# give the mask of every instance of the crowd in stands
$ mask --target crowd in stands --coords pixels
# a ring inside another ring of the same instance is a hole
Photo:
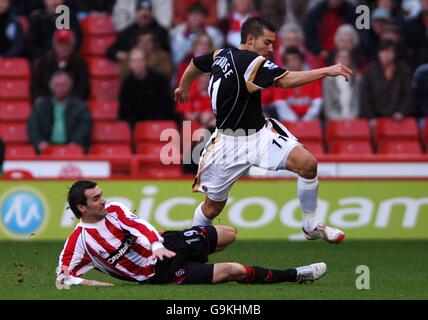
[[[180,126],[181,120],[190,120],[196,125],[212,130],[215,126],[215,119],[210,108],[210,100],[207,92],[209,76],[203,75],[192,85],[190,103],[176,105],[173,100],[173,91],[190,60],[219,48],[240,46],[240,26],[249,17],[262,14],[274,21],[278,27],[275,51],[271,58],[277,65],[295,71],[306,70],[341,62],[355,70],[355,76],[349,84],[342,77],[331,78],[289,90],[271,88],[263,91],[262,97],[265,113],[287,123],[318,120],[323,124],[333,120],[366,119],[374,131],[377,119],[387,117],[399,122],[408,117],[417,118],[421,133],[428,113],[428,0],[216,0],[0,0],[0,64],[10,58],[21,58],[27,61],[31,73],[20,78],[0,74],[0,90],[7,90],[8,81],[12,79],[13,85],[22,85],[28,92],[16,96],[0,92],[0,104],[30,104],[27,121],[28,139],[36,153],[43,154],[49,145],[62,144],[80,145],[85,153],[90,152],[92,131],[99,121],[123,121],[128,123],[131,135],[138,122],[147,121],[173,120]],[[355,23],[357,18],[355,7],[361,4],[369,6],[371,16],[369,29],[358,30]],[[70,29],[56,30],[56,19],[62,13],[55,10],[60,4],[70,7]],[[113,116],[96,116],[95,105],[112,106]],[[0,127],[5,123],[0,119]]]

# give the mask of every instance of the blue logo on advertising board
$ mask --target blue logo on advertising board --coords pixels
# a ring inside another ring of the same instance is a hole
[[[11,233],[20,236],[31,235],[29,234],[34,233],[42,226],[45,219],[45,208],[41,199],[34,192],[21,190],[19,191],[12,192],[5,197],[1,206],[1,221],[4,227]]]

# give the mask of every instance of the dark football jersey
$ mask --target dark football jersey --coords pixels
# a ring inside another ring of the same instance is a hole
[[[196,67],[203,72],[211,74],[208,90],[211,101],[212,110],[216,116],[216,122],[217,128],[225,130],[228,129],[235,131],[238,129],[244,129],[247,133],[255,130],[257,131],[261,129],[265,123],[265,119],[262,112],[261,97],[261,89],[269,87],[273,85],[275,81],[285,75],[288,71],[280,68],[272,62],[251,51],[229,48],[218,50],[212,53],[194,58],[193,62]]]

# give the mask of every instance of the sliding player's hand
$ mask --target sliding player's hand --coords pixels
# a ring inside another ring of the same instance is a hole
[[[176,89],[175,90],[174,94],[175,102],[178,103],[184,103],[188,101],[189,99],[189,95],[188,90],[183,89],[179,87]]]
[[[167,249],[163,247],[163,248],[156,249],[153,253],[152,258],[156,258],[160,260],[161,261],[163,261],[164,258],[171,258],[175,256],[176,254],[176,253]]]
[[[341,75],[345,77],[346,81],[350,81],[353,75],[353,71],[348,67],[340,63],[337,64],[329,67],[328,68],[328,75],[331,76],[339,76]]]

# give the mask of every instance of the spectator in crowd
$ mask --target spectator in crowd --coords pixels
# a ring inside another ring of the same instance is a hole
[[[49,82],[53,74],[59,70],[64,70],[71,76],[74,84],[72,91],[73,95],[83,100],[88,100],[90,93],[90,89],[88,68],[85,62],[77,50],[76,45],[76,40],[72,30],[62,29],[54,32],[52,49],[46,53],[34,63],[31,82],[31,96],[33,101],[39,97],[50,95],[49,88]]]
[[[240,44],[241,38],[241,27],[247,18],[260,14],[254,10],[253,4],[253,0],[232,0],[231,6],[231,10],[226,17],[220,20],[219,24],[219,28],[223,34],[225,38],[226,47],[234,47],[238,48]]]
[[[165,77],[168,81],[172,78],[173,69],[171,60],[170,56],[168,52],[160,48],[158,43],[156,37],[155,33],[150,29],[146,29],[141,31],[137,37],[136,47],[141,49],[145,55],[148,68]]]
[[[154,72],[148,68],[146,60],[147,58],[141,49],[135,48],[131,50],[129,57],[129,67],[130,71],[128,76],[122,82],[119,95],[119,103],[120,107],[119,114],[120,119],[129,123],[132,129],[137,121],[150,120],[175,119],[175,117],[169,83],[163,76]]]
[[[24,40],[23,29],[21,25],[18,21],[12,14],[10,9],[11,5],[11,0],[0,0],[0,57],[15,57],[21,55],[22,51],[24,47]]]
[[[153,15],[151,2],[147,0],[139,0],[137,3],[137,16],[135,22],[119,33],[115,42],[108,48],[106,53],[107,57],[113,60],[121,62],[126,60],[129,52],[135,45],[138,34],[143,30],[149,29],[154,33],[159,44],[159,47],[168,52],[170,51],[169,42],[168,30],[161,26],[154,17]]]
[[[51,77],[50,82],[51,96],[41,98],[34,102],[31,114],[28,120],[28,135],[37,153],[42,153],[51,144],[62,144],[81,145],[86,152],[89,149],[92,126],[92,119],[89,111],[84,101],[72,95],[72,91],[73,81],[70,75],[64,71],[57,71]]]
[[[115,0],[76,0],[76,8],[78,21],[90,15],[105,15],[103,14],[111,15],[112,13],[113,7],[115,3]]]
[[[193,58],[212,52],[214,50],[214,46],[212,41],[209,35],[204,32],[200,32],[202,33],[197,34],[195,38],[190,51],[186,55],[180,63],[177,69],[176,75],[176,79],[177,85],[186,68]]]
[[[30,16],[30,14],[35,10],[44,8],[43,7],[43,0],[15,0],[11,1],[11,9],[13,13],[14,14],[18,16]]]
[[[206,25],[215,25],[218,23],[217,8],[217,1],[207,0],[173,0],[173,13],[174,11],[173,20],[173,27],[183,23],[187,22],[187,15],[189,7],[194,4],[198,2],[203,5],[208,9],[208,14],[206,18]]]
[[[360,40],[358,35],[354,27],[349,24],[345,24],[338,28],[334,37],[335,48],[329,55],[327,59],[327,65],[333,64],[333,61],[336,56],[338,51],[345,50],[349,51],[351,55],[352,65],[357,67],[358,69],[362,69],[365,65],[366,62],[362,50],[360,50]]]
[[[116,0],[114,7],[113,6],[112,20],[114,27],[119,33],[129,26],[135,21],[137,14],[137,6],[138,0]],[[171,27],[171,23],[173,15],[173,0],[157,0],[152,3],[152,7],[153,15],[160,25],[168,29]]]
[[[214,131],[216,123],[215,122],[215,117],[212,112],[211,105],[211,100],[208,93],[208,87],[210,78],[210,74],[201,74],[195,81],[192,85],[189,90],[189,94],[191,98],[188,102],[177,104],[177,110],[181,115],[183,120],[187,120],[199,123],[203,127],[209,129],[210,131]]]
[[[428,117],[428,63],[421,65],[416,69],[413,75],[412,82],[412,87],[414,92],[415,98],[415,103],[418,117],[423,118]]]
[[[403,62],[397,59],[396,48],[393,42],[382,42],[379,46],[378,59],[370,64],[367,68],[362,81],[360,102],[361,110],[361,116],[369,119],[372,127],[375,123],[374,119],[381,117],[391,117],[396,120],[400,120],[405,117],[415,115],[411,85],[411,75],[408,66]]]
[[[353,5],[344,0],[322,0],[319,4],[315,5],[308,13],[306,19],[304,27],[305,31],[306,45],[309,50],[323,59],[326,59],[328,55],[334,48],[334,35],[339,27],[344,24],[354,24],[356,19],[355,9]]]
[[[304,34],[303,30],[300,25],[293,23],[285,23],[281,28],[279,32],[280,37],[277,40],[278,44],[274,48],[274,61],[278,64],[282,64],[282,57],[287,48],[292,47],[297,47],[304,54],[305,58],[305,68],[311,69],[319,67],[323,65],[323,61],[319,61],[318,57],[306,48]]]
[[[280,121],[289,121],[312,120],[319,117],[322,105],[322,101],[321,83],[316,81],[302,86],[285,90],[278,89],[274,91],[273,103]],[[286,69],[290,71],[303,71],[304,61],[304,57],[297,47],[290,47],[285,52],[283,58]]]
[[[51,49],[53,36],[56,30],[56,20],[59,15],[56,11],[57,6],[65,4],[65,0],[44,0],[45,8],[41,10],[35,10],[29,19],[28,49],[28,53],[32,60],[42,56],[45,53]],[[76,38],[76,45],[79,49],[82,39],[82,34],[79,23],[73,14],[70,14],[70,26],[74,33]]]
[[[281,26],[285,21],[288,13],[287,11],[287,7],[291,7],[291,2],[289,1],[266,0],[265,0],[260,1],[259,11],[262,16],[267,17],[277,26]],[[298,1],[291,1],[296,2]],[[305,2],[300,0],[300,1]]]
[[[205,20],[208,14],[208,9],[199,3],[195,3],[188,8],[188,18],[187,22],[177,26],[170,32],[171,39],[172,57],[174,65],[177,66],[189,51],[195,38],[198,33],[204,32],[208,34],[212,40],[216,49],[222,47],[224,38],[220,31],[215,27],[206,25]]]
[[[404,61],[409,64],[410,63],[411,64],[412,63],[411,58],[409,55],[408,49],[406,47],[405,40],[403,39],[398,27],[396,25],[392,24],[387,24],[389,25],[384,26],[379,36],[380,40],[380,42],[389,41],[393,42],[395,45],[397,49],[398,58]]]
[[[324,115],[326,120],[330,120],[353,119],[358,117],[360,112],[359,97],[359,91],[361,83],[361,76],[356,72],[356,68],[351,51],[344,49],[336,51],[333,63],[341,63],[349,67],[354,70],[354,76],[350,82],[347,82],[344,77],[328,78],[322,79],[324,110]]]
[[[408,47],[410,51],[410,55],[413,69],[420,65],[428,62],[428,0],[420,0],[421,10],[419,14],[405,23],[403,29],[405,39]]]
[[[389,11],[383,8],[376,8],[371,15],[371,27],[368,31],[364,33],[363,46],[366,52],[366,56],[371,60],[377,59],[378,47],[381,41],[381,36],[384,32],[384,30],[394,25],[394,21]]]

